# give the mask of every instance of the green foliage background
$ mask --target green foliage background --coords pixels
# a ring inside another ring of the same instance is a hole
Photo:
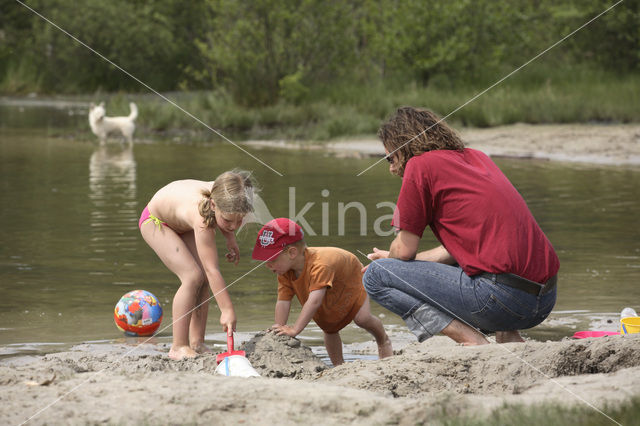
[[[400,103],[435,104],[443,114],[476,94],[616,3],[616,0],[514,0],[506,2],[491,0],[360,0],[341,2],[313,0],[196,0],[188,2],[173,0],[100,1],[30,0],[26,4],[157,91],[197,93],[196,112],[235,108],[242,112],[227,121],[230,128],[267,130],[290,119],[308,129],[318,112],[329,115],[318,138],[365,131]],[[458,118],[463,124],[492,125],[524,120],[529,122],[599,120],[638,121],[637,95],[617,106],[613,100],[596,107],[584,103],[584,97],[624,90],[638,91],[640,84],[640,0],[626,0],[544,55],[476,109],[511,103],[492,112],[470,109]],[[0,0],[0,92],[7,94],[56,94],[145,93],[149,90],[14,0]],[[559,107],[534,107],[531,102],[548,102],[548,96],[560,98]],[[155,128],[171,127],[173,119],[167,112]],[[345,112],[357,118],[358,130],[351,129],[357,120],[343,117]],[[577,100],[573,105],[563,101],[563,95]]]

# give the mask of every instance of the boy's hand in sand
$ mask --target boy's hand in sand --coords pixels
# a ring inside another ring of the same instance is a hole
[[[278,335],[286,335],[292,337],[296,337],[299,333],[293,328],[287,325],[274,325],[273,327],[272,325],[272,330]]]
[[[371,261],[383,258],[388,258],[389,254],[389,251],[379,249],[375,247],[373,249],[373,253],[371,253],[367,254],[367,258],[371,260]],[[361,270],[362,273],[364,273],[368,267],[370,265],[365,265]]]

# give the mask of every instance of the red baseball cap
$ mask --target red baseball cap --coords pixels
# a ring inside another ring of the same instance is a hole
[[[304,235],[301,227],[294,222],[287,218],[278,218],[270,221],[262,227],[258,234],[257,240],[252,253],[252,258],[258,260],[265,261],[274,260],[287,245],[294,243],[303,239]]]

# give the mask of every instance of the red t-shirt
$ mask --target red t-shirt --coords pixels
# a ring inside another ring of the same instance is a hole
[[[556,274],[559,268],[559,261],[552,246],[536,222],[522,197],[492,160],[482,152],[467,148],[463,152],[448,150],[430,151],[410,159],[405,168],[402,185],[392,223],[397,228],[408,231],[421,237],[426,226],[429,225],[436,237],[469,276],[477,275],[482,272],[497,273],[512,273],[539,283],[544,283]]]

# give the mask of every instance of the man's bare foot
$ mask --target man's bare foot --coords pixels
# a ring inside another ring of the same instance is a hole
[[[197,356],[197,352],[188,346],[172,346],[170,350],[168,355],[170,359],[176,360],[180,360],[186,358],[193,358]]]
[[[449,325],[442,330],[442,334],[446,335],[458,343],[462,344],[464,346],[471,346],[488,344],[489,342],[482,333],[454,318]]]
[[[393,351],[391,342],[389,338],[387,337],[385,341],[381,344],[378,344],[378,349],[379,359],[381,359],[389,357],[393,355]]]
[[[208,353],[213,353],[213,351],[207,346],[203,343],[198,343],[200,344],[193,344],[190,346],[195,352],[199,354]]]
[[[518,330],[511,331],[496,331],[496,342],[499,343],[520,342],[524,342],[524,340],[521,336]]]

